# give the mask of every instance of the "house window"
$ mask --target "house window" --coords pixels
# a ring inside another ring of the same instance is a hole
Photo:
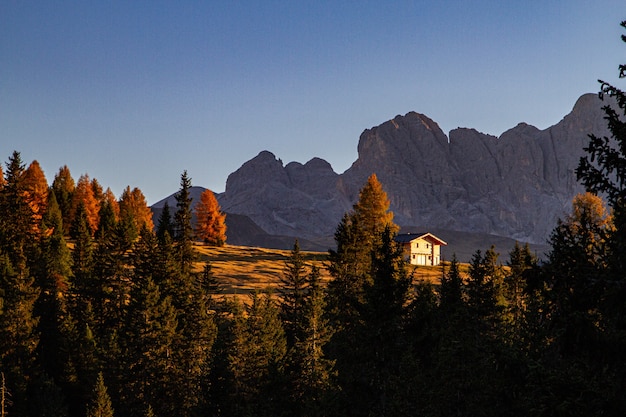
[[[427,242],[426,247],[427,249],[431,247],[430,246]]]
[[[419,248],[419,243],[415,243],[415,248]]]
[[[412,258],[415,259],[416,257],[415,253],[414,255],[413,253]]]

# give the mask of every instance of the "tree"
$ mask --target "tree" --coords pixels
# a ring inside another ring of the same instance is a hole
[[[191,180],[188,176],[186,169],[181,176],[180,185],[180,190],[175,196],[177,203],[177,209],[174,216],[174,240],[176,245],[181,273],[185,275],[190,273],[196,256],[193,247],[192,208],[191,210],[192,199],[190,194]]]
[[[609,239],[610,259],[610,271],[614,280],[619,281],[613,285],[618,288],[615,295],[619,298],[626,292],[625,276],[626,266],[626,260],[623,255],[626,251],[626,122],[624,118],[626,111],[626,93],[620,89],[607,82],[600,80],[601,86],[599,95],[602,100],[606,96],[613,99],[614,105],[606,104],[603,108],[608,127],[611,133],[611,138],[589,135],[590,141],[585,150],[588,155],[581,157],[579,165],[576,171],[577,177],[581,181],[588,191],[605,196],[609,205],[613,209],[614,223],[616,230]],[[626,78],[626,65],[619,65],[619,78]],[[621,26],[626,29],[626,21],[621,21]],[[621,35],[622,41],[626,42],[626,35]]]
[[[368,179],[364,187],[360,190],[358,202],[353,207],[355,216],[358,220],[362,237],[366,242],[371,244],[382,236],[385,228],[389,227],[391,233],[397,233],[399,229],[393,222],[393,212],[389,211],[390,202],[381,184],[378,180],[376,174],[372,174]]]
[[[28,256],[34,247],[36,240],[36,231],[32,209],[26,197],[27,190],[24,181],[25,169],[19,152],[14,151],[7,164],[6,182],[0,194],[0,255],[5,252],[8,256],[12,266],[20,276],[25,275],[28,262]]]
[[[240,416],[253,415],[266,416],[275,415],[281,406],[280,390],[277,389],[277,382],[280,378],[282,362],[286,352],[286,345],[284,333],[279,317],[277,308],[268,294],[261,295],[253,294],[250,305],[246,309],[247,316],[240,310],[235,311],[233,327],[232,343],[228,355],[228,369],[231,376],[232,385],[231,411],[229,415]]]
[[[87,217],[87,222],[91,234],[94,234],[98,227],[99,219],[98,215],[99,211],[99,203],[95,196],[90,178],[86,173],[80,177],[73,193],[72,200],[71,212],[70,216],[72,220],[76,217],[76,212],[80,204],[82,203]]]
[[[65,165],[60,168],[53,181],[52,189],[55,194],[58,203],[62,214],[65,235],[69,234],[69,229],[72,222],[72,204],[73,194],[75,190],[75,182],[71,175],[69,168]]]
[[[151,231],[154,227],[152,217],[152,212],[148,206],[145,198],[141,190],[135,187],[131,191],[130,186],[127,186],[123,192],[119,202],[119,211],[120,221],[124,221],[126,219],[132,221],[135,230],[138,232],[145,226]]]
[[[25,197],[32,211],[35,233],[38,233],[41,226],[41,222],[47,207],[48,193],[48,185],[44,174],[38,162],[35,159],[24,172],[24,179]]]
[[[329,284],[329,306],[332,314],[338,317],[346,325],[354,319],[359,304],[363,302],[364,288],[372,280],[371,273],[372,252],[381,244],[384,231],[388,228],[391,233],[396,233],[399,227],[393,223],[393,214],[389,209],[389,200],[375,174],[372,174],[360,192],[358,201],[353,207],[353,211],[344,215],[335,233],[336,250],[329,250],[329,270],[334,279]]]
[[[177,335],[177,324],[176,313],[169,297],[163,297],[150,276],[136,275],[131,293],[126,321],[122,335],[122,363],[125,370],[123,374],[124,386],[123,401],[127,410],[134,410],[137,415],[149,405],[154,404],[159,415],[173,415],[177,413],[171,401],[161,401],[169,397],[174,388],[172,384],[175,380],[173,376],[175,372],[172,353]]]
[[[104,378],[102,372],[100,372],[93,390],[92,399],[87,411],[87,417],[113,417],[114,415],[111,399],[107,391],[107,388],[104,382]]]
[[[166,200],[158,220],[157,229],[156,233],[160,241],[164,241],[166,232],[170,238],[174,238],[174,224],[172,223],[172,219],[168,202]]]
[[[34,305],[39,293],[34,284],[34,279],[25,271],[19,272],[13,269],[9,256],[0,252],[0,370],[6,375],[7,385],[12,392],[13,412],[18,415],[24,412],[27,406],[27,390],[32,380],[34,368],[34,354],[40,338],[36,332],[38,321],[34,314]]]
[[[281,317],[285,330],[289,347],[293,346],[296,340],[302,340],[305,325],[303,318],[306,303],[307,293],[307,286],[306,265],[297,240],[296,239],[289,258],[285,262],[284,272],[280,278],[281,285],[279,289],[282,300],[280,305],[281,311]]]
[[[200,197],[200,201],[196,204],[194,209],[196,217],[196,224],[195,233],[196,237],[210,245],[217,246],[223,246],[226,241],[226,225],[225,221],[226,215],[222,212],[213,192],[209,190],[205,190]]]

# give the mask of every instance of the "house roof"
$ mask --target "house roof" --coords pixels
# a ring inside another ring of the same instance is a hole
[[[399,234],[395,237],[395,241],[401,243],[409,243],[417,239],[423,239],[428,240],[434,243],[441,246],[445,246],[448,244],[441,239],[430,233],[426,232],[427,233],[405,233]]]

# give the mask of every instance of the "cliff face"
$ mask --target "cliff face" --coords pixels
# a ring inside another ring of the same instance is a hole
[[[578,100],[572,112],[556,125],[544,130],[522,123],[504,133],[498,138],[465,128],[454,129],[447,138],[437,124],[426,116],[413,112],[400,116],[363,132],[358,143],[358,158],[346,172],[337,175],[326,161],[315,158],[303,165],[293,162],[285,165],[268,151],[262,152],[228,177],[225,192],[218,197],[223,211],[246,215],[268,233],[313,239],[332,235],[342,215],[351,208],[368,176],[375,171],[390,198],[396,221],[400,226],[428,229],[441,229],[494,234],[526,241],[544,243],[559,218],[567,211],[574,195],[584,189],[577,183],[574,172],[590,133],[608,135],[601,109],[603,104],[595,95],[587,94]]]

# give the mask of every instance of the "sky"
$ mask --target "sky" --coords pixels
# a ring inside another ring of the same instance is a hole
[[[293,161],[304,163],[316,156],[327,160],[338,174],[344,172],[356,160],[359,134],[400,114],[416,111],[433,119],[447,133],[456,127],[469,127],[496,136],[522,122],[544,129],[559,122],[571,110],[580,94],[598,92],[600,78],[619,86],[618,65],[625,62],[626,45],[620,39],[620,21],[626,19],[624,0],[324,1],[236,1],[49,1],[1,0],[0,5],[0,161],[6,162],[15,149],[26,164],[38,160],[50,184],[60,167],[67,164],[75,180],[86,173],[119,196],[126,186],[141,188],[150,205],[178,190],[181,173],[186,169],[194,184],[222,192],[229,174],[265,149],[286,163]]]

